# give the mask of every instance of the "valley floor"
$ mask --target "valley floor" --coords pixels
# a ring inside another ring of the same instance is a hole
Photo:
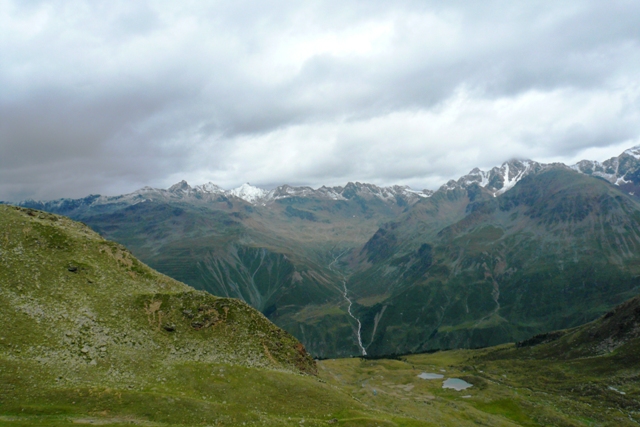
[[[319,365],[322,378],[348,392],[355,399],[373,409],[417,420],[415,425],[460,426],[466,425],[577,426],[631,426],[640,424],[640,388],[636,380],[640,371],[638,363],[630,369],[618,370],[616,366],[605,358],[587,358],[569,362],[557,360],[528,360],[517,357],[495,358],[503,351],[511,353],[513,344],[485,350],[460,350],[402,357],[398,360],[381,359],[377,360],[347,359],[322,361]],[[468,389],[459,391],[441,388],[446,378],[460,378],[472,384]],[[423,380],[417,376],[424,372],[444,375],[442,379]]]
[[[0,425],[15,426],[121,425],[172,426],[212,425],[338,426],[633,426],[640,423],[638,364],[622,366],[615,356],[588,358],[570,361],[526,359],[526,352],[516,351],[512,344],[485,350],[462,350],[408,356],[395,360],[386,359],[370,360],[359,358],[326,360],[318,362],[319,376],[315,377],[268,370],[199,363],[168,366],[150,377],[131,385],[106,387],[93,384],[58,384],[30,363],[0,359]],[[459,378],[471,383],[473,387],[460,391],[441,388],[446,378]],[[423,372],[442,374],[443,379],[426,380],[417,376]]]

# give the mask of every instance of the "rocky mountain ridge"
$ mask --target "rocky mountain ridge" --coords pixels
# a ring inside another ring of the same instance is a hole
[[[459,178],[457,181],[451,180],[442,186],[438,191],[448,191],[456,189],[465,189],[472,185],[476,185],[487,190],[495,197],[504,193],[510,189],[523,178],[530,174],[537,173],[549,167],[549,165],[543,164],[530,160],[522,160],[514,159],[503,163],[500,167],[495,167],[487,171],[483,171],[476,167],[468,174]]]
[[[487,171],[482,171],[478,167],[456,180],[450,180],[437,191],[448,191],[456,189],[465,189],[474,184],[489,191],[494,196],[499,196],[514,187],[517,182],[531,174],[535,174],[553,167],[568,168],[583,174],[589,175],[603,179],[631,194],[634,195],[640,184],[640,146],[636,146],[626,150],[618,156],[609,159],[602,162],[593,160],[582,160],[572,166],[559,163],[546,164],[527,159],[512,159]]]
[[[434,193],[429,190],[414,191],[407,186],[380,187],[372,184],[350,182],[344,186],[330,187],[323,186],[317,189],[309,187],[298,187],[283,185],[271,190],[266,190],[247,183],[230,190],[225,190],[213,183],[191,186],[184,180],[166,189],[160,189],[149,187],[145,187],[128,194],[113,196],[92,195],[79,199],[72,199],[66,198],[50,201],[43,201],[25,200],[17,205],[60,211],[110,205],[134,204],[152,201],[176,201],[196,203],[204,203],[229,200],[242,201],[252,205],[267,206],[279,200],[290,198],[312,198],[324,200],[340,200],[344,201],[359,197],[365,199],[378,199],[382,201],[395,204],[399,201],[404,205],[412,205],[422,198],[430,197]]]
[[[606,180],[612,184],[616,185],[633,195],[638,191],[640,183],[640,146],[636,146],[624,151],[621,155],[609,159],[601,163],[597,161],[583,160],[574,165],[570,167],[579,172],[598,177]]]
[[[308,186],[292,186],[285,184],[269,190],[245,183],[236,188],[226,190],[211,182],[192,186],[183,180],[165,189],[152,188],[147,186],[128,194],[113,196],[92,195],[78,199],[65,198],[49,201],[24,200],[17,205],[58,210],[73,209],[81,206],[88,207],[115,204],[133,204],[156,200],[169,201],[207,202],[228,199],[239,199],[252,205],[268,206],[278,200],[295,197],[334,200],[349,200],[357,196],[367,199],[376,198],[386,202],[395,203],[399,200],[406,205],[412,205],[421,199],[431,197],[435,192],[427,189],[414,190],[407,186],[398,185],[383,187],[368,183],[350,182],[343,186],[322,186],[316,189]],[[475,183],[497,197],[509,190],[519,181],[530,174],[538,173],[550,167],[566,167],[581,173],[604,179],[634,195],[640,188],[640,145],[626,150],[620,155],[601,162],[593,160],[583,160],[573,165],[565,165],[560,163],[546,164],[527,159],[512,159],[486,171],[476,168],[456,180],[450,180],[435,191],[449,191],[457,188],[464,189]]]

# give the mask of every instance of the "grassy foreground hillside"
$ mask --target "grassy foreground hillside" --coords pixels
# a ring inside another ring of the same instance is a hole
[[[315,363],[297,340],[271,323],[258,312],[238,300],[213,297],[157,273],[138,261],[124,247],[105,240],[85,226],[62,217],[31,210],[0,206],[0,384],[0,410],[2,423],[28,424],[35,419],[53,425],[95,417],[113,422],[191,424],[267,420],[279,425],[282,421],[271,418],[287,415],[287,410],[275,410],[284,404],[296,409],[296,416],[310,416],[318,411],[296,404],[296,396],[283,396],[282,388],[296,387],[306,395],[314,396],[317,380],[307,381],[302,374],[316,374]],[[328,399],[329,404],[339,405],[337,399]]]
[[[411,356],[398,360],[339,359],[313,363],[299,342],[244,303],[199,292],[147,268],[121,246],[105,240],[86,227],[65,218],[28,209],[0,206],[0,411],[0,425],[15,426],[125,425],[164,426],[262,425],[281,426],[504,426],[527,425],[601,426],[635,425],[639,419],[638,388],[638,300],[633,300],[597,322],[572,330],[537,337],[518,348],[510,345],[484,350],[447,352]],[[416,376],[422,372],[435,372],[468,380],[474,387],[460,392],[442,388],[442,380],[424,380]]]

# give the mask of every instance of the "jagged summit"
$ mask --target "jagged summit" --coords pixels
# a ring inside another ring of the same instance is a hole
[[[561,164],[545,164],[527,159],[513,159],[504,163],[499,167],[495,167],[486,172],[476,167],[466,175],[456,180],[451,180],[442,186],[438,191],[448,191],[458,188],[466,188],[471,185],[476,184],[490,191],[495,197],[505,193],[524,177],[533,173],[538,173],[552,166],[556,166],[569,168],[577,172],[602,178],[632,195],[640,194],[640,146],[636,146],[626,150],[618,156],[602,162],[591,160],[582,160],[574,165],[569,166]]]
[[[598,177],[618,186],[625,191],[632,195],[640,195],[640,146],[635,146],[626,150],[617,157],[613,157],[603,162],[587,160],[582,160],[576,164],[571,166],[572,169],[582,173]]]
[[[175,184],[168,189],[168,191],[175,193],[183,192],[188,192],[192,189],[191,188],[185,180],[180,181],[180,182]]]
[[[211,182],[196,186],[192,187],[184,180],[183,180],[169,187],[167,191],[176,194],[208,194],[217,194],[225,191],[220,188],[220,187]],[[149,187],[145,187],[141,190],[145,191],[138,190],[137,192],[146,192],[163,191]]]
[[[532,173],[537,173],[549,166],[527,159],[513,159],[504,163],[499,167],[495,167],[487,171],[483,171],[476,167],[466,175],[456,180],[451,180],[439,189],[443,191],[448,191],[457,188],[466,188],[472,185],[476,184],[492,193],[494,197],[503,194],[510,189],[514,187],[516,183],[526,176]]]
[[[219,193],[223,193],[224,191],[222,188],[211,182],[194,187],[198,190],[205,193],[211,193],[215,194]]]

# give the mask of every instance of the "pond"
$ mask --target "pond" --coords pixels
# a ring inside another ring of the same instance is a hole
[[[426,380],[435,379],[442,379],[444,376],[440,374],[430,373],[429,373],[424,372],[419,375],[418,376],[418,377]]]
[[[442,387],[446,389],[449,388],[449,389],[453,389],[457,391],[460,391],[473,386],[469,383],[461,379],[455,378],[450,378],[446,380],[445,380]]]

